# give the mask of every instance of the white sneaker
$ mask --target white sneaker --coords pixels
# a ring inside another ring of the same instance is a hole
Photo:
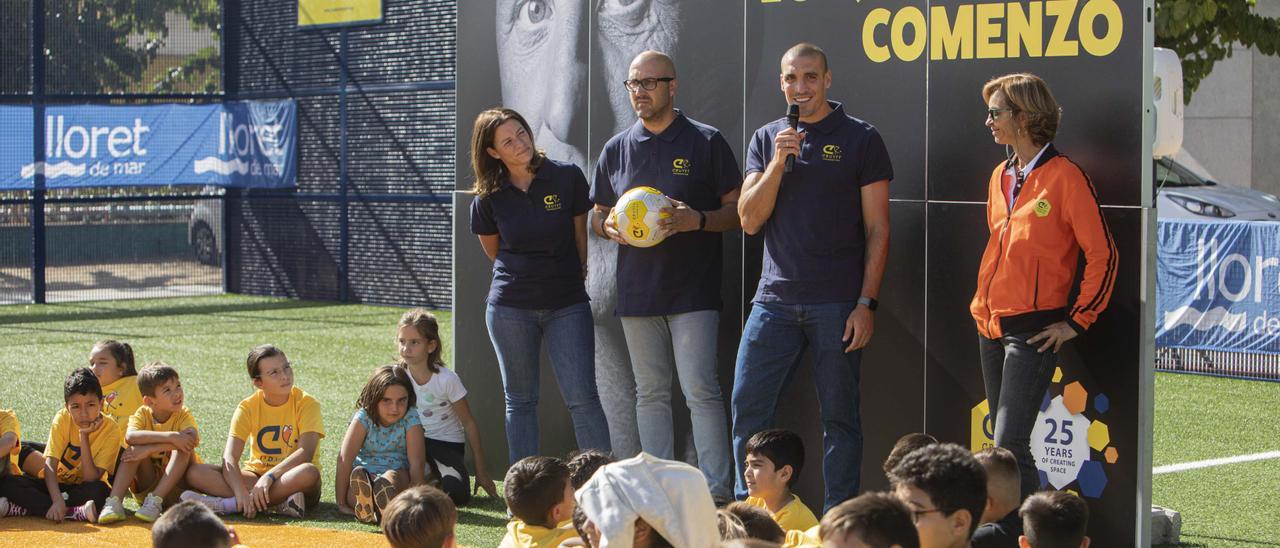
[[[220,497],[207,495],[191,490],[186,490],[180,496],[181,501],[193,501],[201,504],[207,507],[216,514],[224,514]]]
[[[101,512],[98,518],[98,524],[109,524],[125,520],[127,516],[123,505],[118,497],[111,496],[106,498]]]
[[[293,494],[280,504],[272,508],[273,512],[280,515],[296,518],[302,518],[305,512],[305,499],[303,493],[299,492]]]
[[[160,516],[163,511],[163,499],[153,493],[149,493],[140,508],[135,514],[137,518],[149,523],[153,522]],[[102,523],[105,516],[99,516],[99,523]]]
[[[28,514],[26,509],[10,502],[4,497],[0,497],[0,518],[7,517],[18,517],[27,516]]]

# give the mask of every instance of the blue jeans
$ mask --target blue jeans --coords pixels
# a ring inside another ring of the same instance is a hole
[[[719,312],[713,309],[661,316],[621,317],[622,323],[636,381],[636,413],[642,450],[663,459],[674,459],[674,441],[671,402],[671,380],[673,366],[690,411],[692,430],[699,468],[706,477],[712,497],[728,500],[732,491],[727,419],[717,374],[717,339]]]
[[[593,327],[589,305],[584,302],[553,310],[521,309],[489,304],[486,310],[486,324],[499,361],[505,396],[505,422],[510,463],[539,454],[539,431],[536,407],[539,399],[539,373],[540,349],[545,346],[558,384],[573,421],[575,435],[579,448],[610,451],[608,429],[597,391],[594,368]]]
[[[746,444],[752,435],[772,427],[779,397],[785,390],[807,347],[812,351],[814,374],[823,429],[824,511],[858,494],[863,445],[859,408],[860,360],[862,351],[844,352],[847,343],[842,340],[845,322],[857,303],[839,303],[791,305],[775,303],[755,303],[743,331],[738,351],[732,400],[734,458],[737,465],[736,495],[740,500],[748,496],[743,477]]]
[[[995,427],[995,445],[1012,451],[1017,461],[1020,475],[1022,500],[1040,488],[1040,479],[1030,447],[1030,437],[1057,361],[1057,355],[1052,350],[1040,354],[1035,346],[1028,345],[1025,341],[1038,333],[1007,334],[997,341],[979,335],[980,360],[990,415]]]

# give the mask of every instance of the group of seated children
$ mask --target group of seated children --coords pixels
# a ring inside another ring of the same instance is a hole
[[[236,407],[220,463],[204,463],[195,452],[202,439],[195,418],[186,406],[178,370],[158,361],[138,371],[129,344],[105,339],[92,348],[88,367],[71,371],[64,384],[64,408],[57,412],[46,444],[21,440],[20,426],[12,411],[0,411],[0,454],[9,457],[0,470],[0,517],[33,515],[59,522],[69,519],[107,524],[128,519],[123,500],[131,494],[139,504],[134,516],[152,523],[180,499],[199,504],[216,513],[239,513],[251,518],[264,511],[298,518],[319,502],[321,491],[320,440],[326,435],[319,401],[295,385],[293,366],[282,350],[267,344],[251,350],[245,365],[255,391]],[[367,523],[379,523],[398,493],[434,477],[453,504],[466,504],[471,496],[467,468],[463,465],[464,441],[470,441],[475,456],[477,485],[496,497],[496,489],[484,468],[478,432],[458,376],[442,365],[438,323],[430,313],[418,308],[404,313],[397,328],[400,363],[377,368],[366,382],[339,452],[336,489],[339,510]],[[240,465],[246,446],[250,449],[247,461]]]

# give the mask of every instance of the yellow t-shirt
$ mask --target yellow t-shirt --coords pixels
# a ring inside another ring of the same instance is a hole
[[[17,475],[22,474],[19,460],[20,454],[21,432],[20,424],[15,413],[11,410],[0,410],[0,437],[10,433],[14,434],[14,442],[12,447],[9,451],[8,458],[10,474]]]
[[[820,527],[816,525],[806,531],[796,530],[787,530],[783,548],[819,548],[823,545],[820,537]]]
[[[784,531],[793,530],[805,531],[819,524],[818,520],[808,507],[793,493],[792,500],[776,513],[769,511],[773,518]],[[750,505],[769,510],[764,500],[756,497],[749,497],[745,500]]]
[[[73,484],[82,482],[81,456],[83,448],[77,445],[80,440],[79,428],[69,412],[63,407],[54,417],[45,452],[45,457],[55,457],[59,459],[57,474],[59,483]],[[101,425],[89,435],[90,450],[94,464],[105,472],[103,477],[111,473],[122,444],[121,430],[110,416],[100,413],[103,418]]]
[[[250,448],[250,457],[243,468],[259,475],[264,474],[300,448],[301,434],[312,432],[318,433],[321,439],[325,436],[320,406],[317,400],[295,386],[290,391],[289,399],[281,406],[271,406],[267,404],[264,393],[259,389],[251,396],[241,401],[233,415],[230,428],[230,435],[245,442]],[[311,462],[320,468],[320,452],[317,448]]]
[[[189,409],[184,406],[180,410],[176,411],[163,423],[157,422],[150,407],[143,405],[129,418],[126,434],[135,431],[146,431],[167,433],[172,432],[180,432],[189,428],[198,430],[195,420]],[[158,461],[160,468],[167,467],[170,456],[170,451],[151,454],[152,460]],[[201,463],[199,456],[193,450],[192,455],[194,463]]]
[[[138,387],[136,376],[126,376],[102,387],[103,397],[103,412],[115,420],[119,428],[122,440],[129,424],[130,418],[143,403],[142,396]]]
[[[500,548],[556,548],[564,541],[579,536],[570,521],[566,520],[553,529],[535,525],[530,525],[518,519],[514,519],[507,525],[507,533],[500,544]]]

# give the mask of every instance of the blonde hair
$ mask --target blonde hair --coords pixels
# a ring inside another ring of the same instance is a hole
[[[471,192],[482,198],[494,193],[500,186],[502,178],[510,176],[505,165],[501,160],[489,156],[487,149],[494,147],[494,141],[497,128],[509,120],[516,120],[533,140],[533,133],[527,121],[515,110],[503,107],[496,107],[484,111],[477,115],[474,125],[470,151],[472,168],[476,179]],[[537,150],[528,164],[529,172],[535,172],[546,157],[542,150]]]
[[[991,98],[997,91],[1001,92],[1007,101],[1014,115],[1022,114],[1026,124],[1026,128],[1035,146],[1042,146],[1054,139],[1060,123],[1062,111],[1045,81],[1036,75],[1028,73],[1016,73],[993,78],[984,85],[982,92],[983,100],[989,103]]]

